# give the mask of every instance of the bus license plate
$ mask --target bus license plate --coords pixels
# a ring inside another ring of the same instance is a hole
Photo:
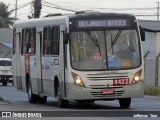
[[[113,79],[113,86],[118,86],[125,85],[129,85],[130,83],[130,79],[128,78],[121,78],[119,79]]]
[[[103,89],[102,94],[106,94],[106,95],[110,94],[114,94],[114,90],[112,89],[107,89],[109,90],[104,90]]]

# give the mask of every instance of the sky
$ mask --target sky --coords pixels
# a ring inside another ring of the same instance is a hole
[[[158,7],[158,3],[160,0],[42,0],[42,4],[41,17],[43,17],[47,15],[47,14],[56,13],[75,13],[71,11],[89,10],[93,10],[103,12],[114,12],[119,13],[117,12],[124,13],[129,13],[134,14],[136,15],[138,19],[153,20],[157,20]],[[32,1],[34,0],[17,0],[18,1],[18,5],[17,18],[22,19],[20,20],[27,19],[28,19],[27,15],[31,16],[33,12],[33,8]],[[10,4],[9,10],[11,10],[15,8],[16,0],[4,0],[0,0],[1,1],[7,4],[7,5]],[[13,12],[12,17],[15,17],[15,12]],[[69,11],[63,10],[61,9],[66,9]]]

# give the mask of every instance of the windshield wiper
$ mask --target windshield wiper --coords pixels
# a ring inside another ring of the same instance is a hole
[[[94,45],[97,47],[101,57],[101,53],[98,41],[96,36],[89,31],[86,32],[89,37]]]
[[[123,30],[119,30],[114,39],[112,42],[112,46],[116,43],[122,31]],[[111,39],[112,39],[112,38],[111,37]]]

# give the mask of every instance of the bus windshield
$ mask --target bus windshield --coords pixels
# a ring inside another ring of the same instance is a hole
[[[131,69],[140,66],[141,61],[140,56],[140,49],[138,37],[137,32],[136,30],[108,30],[106,31],[87,31],[71,32],[71,38],[70,42],[71,48],[71,64],[74,69],[81,70],[108,70],[117,69],[115,70],[122,69]]]

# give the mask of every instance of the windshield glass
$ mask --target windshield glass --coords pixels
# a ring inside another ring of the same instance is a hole
[[[73,32],[71,34],[71,62],[72,66],[74,69],[83,70],[96,70],[117,69],[126,69],[138,67],[140,64],[140,53],[137,34],[136,30],[114,30],[110,31],[93,31]]]

